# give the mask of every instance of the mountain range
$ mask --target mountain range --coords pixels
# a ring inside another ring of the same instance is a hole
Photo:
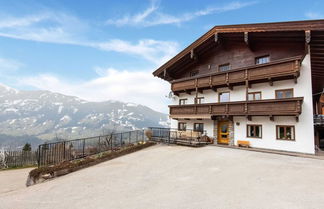
[[[117,101],[91,102],[73,96],[69,96],[53,92],[40,90],[38,91],[21,91],[1,84],[0,87],[0,147],[17,146],[23,144],[31,138],[34,144],[40,143],[45,140],[71,139],[104,134],[112,131],[121,131],[139,129],[151,126],[166,127],[170,126],[167,114],[161,113],[142,105]],[[4,140],[7,138],[11,140]]]

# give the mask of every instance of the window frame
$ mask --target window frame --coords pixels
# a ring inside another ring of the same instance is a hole
[[[178,131],[186,131],[187,127],[187,123],[183,122],[178,122]],[[180,125],[183,124],[184,126],[184,128],[182,129],[180,129]]]
[[[194,123],[193,126],[193,131],[197,132],[204,133],[204,123]],[[202,130],[197,130],[195,126],[196,126],[196,124],[202,125]]]
[[[187,100],[189,99],[186,98],[184,99],[179,99],[179,105],[186,105],[187,104]],[[181,104],[181,101],[184,101],[184,104]]]
[[[194,99],[194,103],[197,104],[203,104],[203,102],[200,101],[205,99],[204,97],[195,97]],[[200,103],[197,103],[197,99],[198,101],[199,99]]]
[[[268,63],[272,62],[271,61],[269,53],[268,55],[266,55],[255,57],[255,65],[260,65]],[[259,60],[263,58],[268,58],[268,62],[261,63],[257,63],[258,59]]]
[[[258,100],[262,100],[262,92],[261,91],[257,91],[255,92],[248,92],[248,101],[255,101],[256,100],[255,97],[256,94],[260,94],[260,99]],[[249,99],[249,95],[253,95],[253,100],[251,100]]]
[[[221,94],[226,93],[228,93],[229,95],[228,99],[229,97],[228,101],[224,101],[226,102],[230,102],[230,95],[230,91],[226,91],[222,92],[219,92],[218,95],[218,102],[220,103],[224,103],[220,101]]]
[[[290,88],[286,89],[279,89],[275,90],[275,97],[276,99],[280,99],[293,98],[294,96],[294,89],[293,88]],[[285,92],[284,94],[285,96],[282,98],[278,98],[278,97],[277,93],[280,92],[281,91]],[[291,91],[292,97],[286,97],[286,91],[287,92],[290,91]]]
[[[231,66],[230,63],[226,63],[218,65],[218,72],[226,72],[230,70],[231,70]],[[223,68],[224,66],[228,66],[228,70],[221,70],[222,66]]]
[[[262,125],[263,124],[247,124],[246,127],[246,137],[249,138],[253,138],[262,139],[263,132]],[[258,127],[256,126],[260,127],[261,133],[261,135],[259,136],[249,136],[249,130],[248,132],[249,128],[248,130],[249,125],[251,128],[253,127],[255,133],[255,127]]]
[[[278,140],[291,141],[295,141],[296,139],[295,130],[295,126],[293,125],[276,125],[276,139]],[[293,138],[289,139],[287,139],[286,135],[287,131],[285,130],[288,128],[292,128]],[[284,131],[285,138],[279,138],[279,133],[278,129],[279,127],[283,127],[285,128]]]

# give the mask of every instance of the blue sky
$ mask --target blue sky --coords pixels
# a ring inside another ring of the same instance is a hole
[[[201,0],[173,1],[169,0],[135,1],[79,0],[19,0],[14,1],[0,0],[0,83],[22,90],[43,89],[80,97],[87,100],[100,101],[112,99],[143,104],[160,111],[166,112],[168,100],[165,96],[169,91],[169,85],[151,74],[155,69],[215,25],[302,20],[324,18],[324,1],[301,1],[291,0],[283,1],[267,0],[217,1]]]

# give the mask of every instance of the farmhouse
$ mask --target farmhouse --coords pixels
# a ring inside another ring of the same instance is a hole
[[[156,70],[153,75],[168,81],[171,85],[171,95],[173,104],[169,106],[169,110],[171,121],[171,127],[180,130],[192,130],[202,132],[213,138],[215,143],[233,146],[243,142],[248,143],[251,147],[313,154],[323,146],[320,139],[323,138],[324,116],[324,98],[323,94],[324,82],[324,20],[314,20],[310,21],[302,21],[219,26],[214,27],[178,54]]]

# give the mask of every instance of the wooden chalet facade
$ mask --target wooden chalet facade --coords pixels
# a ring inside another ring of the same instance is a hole
[[[155,71],[153,75],[170,82],[173,95],[170,107],[171,128],[191,129],[199,131],[204,130],[208,136],[213,137],[216,143],[232,145],[237,145],[239,141],[247,141],[253,147],[314,154],[316,149],[321,147],[321,138],[323,138],[324,116],[324,98],[323,94],[324,82],[324,20],[313,20],[311,21],[303,21],[239,25],[217,26],[213,28]]]

